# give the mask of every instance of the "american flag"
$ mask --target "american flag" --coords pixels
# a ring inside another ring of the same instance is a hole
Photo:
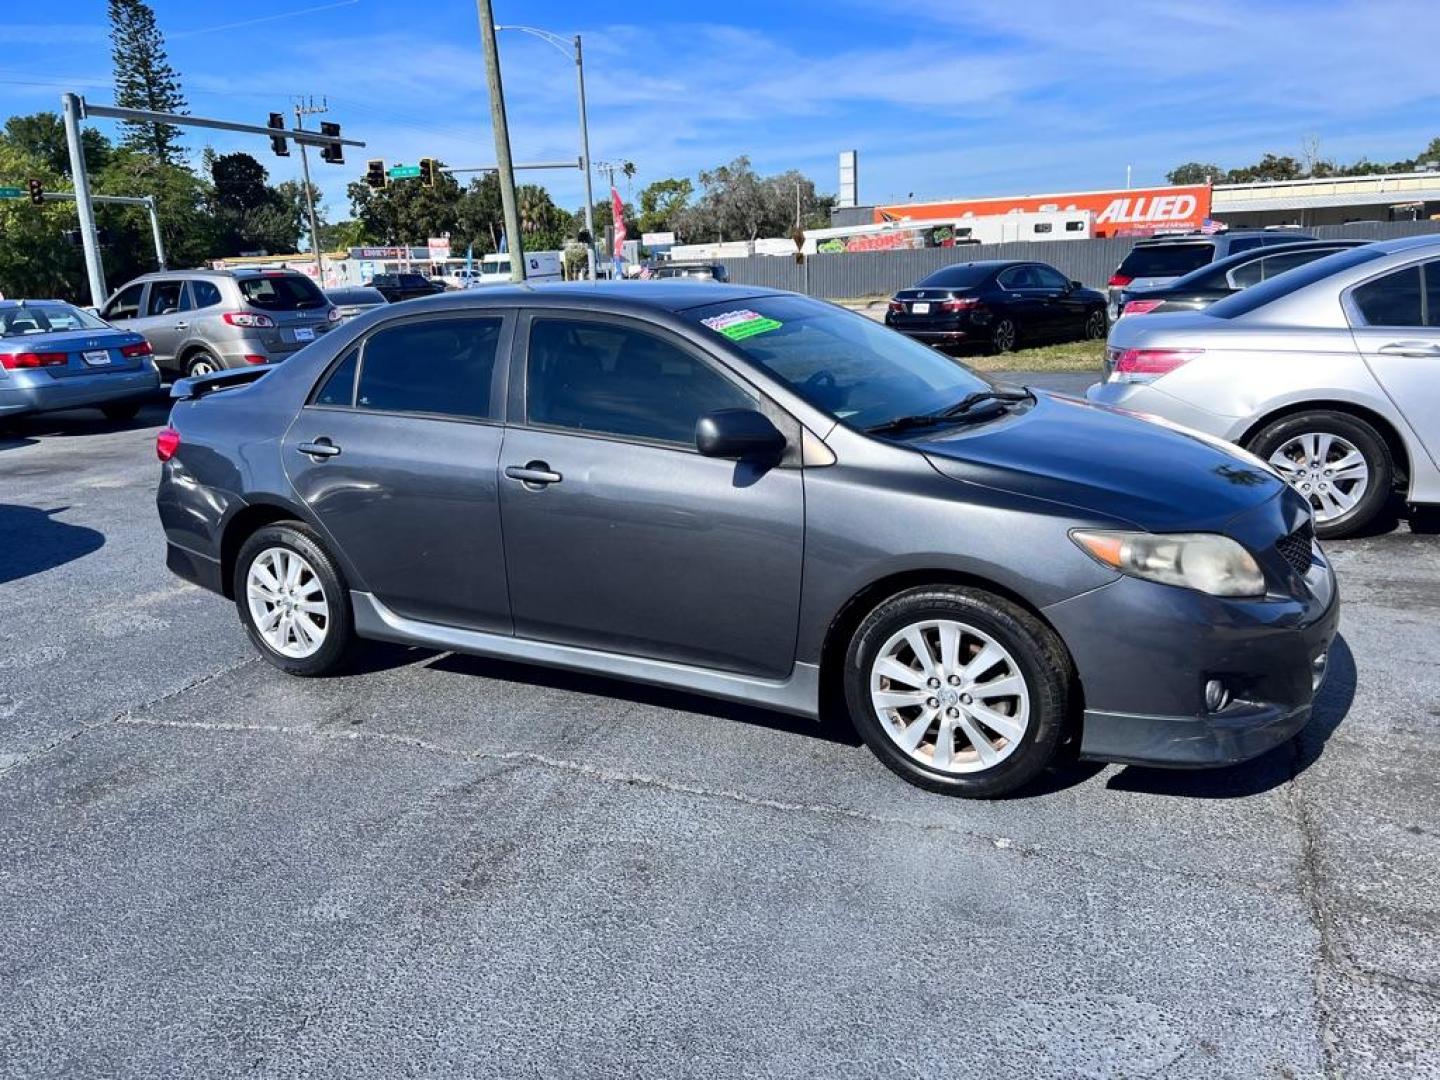
[[[1224,224],[1209,218],[1205,218],[1201,225],[1200,231],[1204,234],[1208,235],[1217,233],[1225,228]]]

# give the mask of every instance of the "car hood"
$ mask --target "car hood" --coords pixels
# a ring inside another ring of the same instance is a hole
[[[1066,505],[1154,531],[1216,530],[1239,514],[1277,496],[1286,486],[1271,469],[1246,453],[1200,433],[1143,419],[1139,415],[1037,390],[1035,404],[998,421],[972,426],[949,427],[908,440],[939,472],[954,479]]]

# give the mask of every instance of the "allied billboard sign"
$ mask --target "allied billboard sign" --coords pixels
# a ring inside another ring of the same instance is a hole
[[[1094,235],[1100,237],[1153,235],[1158,232],[1179,232],[1199,230],[1208,221],[1211,211],[1211,188],[1207,185],[1144,188],[890,205],[875,207],[875,222],[938,219],[951,221],[970,216],[1002,215],[1014,212],[1089,211],[1093,214]]]

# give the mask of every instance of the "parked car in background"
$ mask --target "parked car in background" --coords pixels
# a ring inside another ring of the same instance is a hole
[[[86,311],[56,300],[0,300],[0,423],[19,415],[84,407],[98,407],[110,420],[132,419],[145,398],[157,392],[160,382],[149,344],[140,334],[112,327]]]
[[[1139,290],[1162,286],[1201,267],[1236,254],[1262,247],[1314,239],[1310,235],[1287,229],[1270,230],[1226,230],[1210,234],[1198,232],[1138,240],[1109,280],[1109,313],[1112,322],[1119,318],[1120,292],[1125,289]]]
[[[1265,246],[1218,260],[1180,277],[1166,285],[1143,289],[1125,288],[1120,291],[1120,314],[1122,318],[1136,315],[1201,309],[1238,291],[1330,254],[1367,243],[1362,240],[1317,240]]]
[[[376,289],[365,286],[341,286],[326,290],[327,299],[336,307],[341,322],[347,321],[374,308],[384,306],[387,302],[383,293]]]
[[[366,285],[382,294],[387,301],[393,303],[405,300],[434,295],[446,291],[445,286],[418,273],[383,273],[374,275]]]
[[[1440,501],[1440,236],[1375,242],[1329,255],[1254,286],[1197,312],[1123,318],[1112,330],[1106,360],[1106,381],[1088,390],[1090,400],[1151,414],[1240,444],[1275,469],[1311,504],[1319,536],[1342,537],[1364,530],[1398,489],[1414,504]]]
[[[296,676],[328,674],[342,666],[358,635],[660,684],[819,718],[822,700],[839,703],[880,760],[911,783],[961,796],[994,796],[1032,781],[1073,737],[1083,756],[1189,767],[1241,761],[1288,739],[1306,723],[1339,615],[1333,573],[1312,538],[1306,502],[1269,471],[1228,445],[1043,392],[999,385],[865,317],[815,299],[752,287],[659,282],[479,289],[386,309],[270,371],[230,372],[177,385],[170,425],[156,438],[162,469],[157,499],[172,571],[232,599],[257,653]]]
[[[1049,341],[1105,338],[1108,327],[1104,295],[1067,278],[1051,265],[1036,262],[994,260],[954,264],[933,272],[911,288],[899,292],[888,303],[884,324],[910,337],[935,345],[978,345],[1005,353],[1021,346]]]
[[[339,313],[308,275],[292,270],[237,269],[160,272],[139,277],[115,292],[101,309],[101,317],[113,325],[141,333],[153,348],[155,362],[162,372],[184,376],[201,376],[225,369],[278,362],[339,324]]]
[[[728,272],[723,264],[714,262],[672,261],[663,261],[650,264],[641,271],[640,278],[659,280],[670,279],[684,279],[719,282],[723,283],[728,281]]]

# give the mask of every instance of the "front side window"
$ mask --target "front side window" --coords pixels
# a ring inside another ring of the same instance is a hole
[[[189,309],[188,299],[185,293],[184,283],[179,281],[152,282],[147,310],[148,316],[163,316]]]
[[[416,320],[389,326],[374,333],[364,344],[355,403],[357,408],[391,412],[430,414],[468,419],[493,419],[491,387],[502,320],[498,318],[449,318]]]
[[[1041,287],[1049,289],[1068,289],[1069,281],[1056,270],[1047,266],[1036,266],[1032,269]]]
[[[750,362],[816,408],[854,428],[863,429],[907,415],[930,413],[953,405],[970,393],[990,389],[993,385],[950,358],[868,318],[816,300],[780,295],[766,295],[690,309],[683,313],[721,341],[727,341]]]
[[[1416,327],[1425,325],[1423,310],[1423,289],[1420,266],[1414,266],[1387,274],[1357,287],[1351,293],[1353,304],[1367,326]]]
[[[112,299],[103,312],[104,318],[111,320],[133,319],[139,317],[141,297],[144,286],[140,282],[129,286],[124,289]]]
[[[1016,266],[1003,271],[997,278],[998,283],[1004,288],[1013,290],[1039,287],[1039,281],[1035,273],[1035,268],[1028,266]]]
[[[527,359],[526,412],[528,423],[661,442],[694,445],[696,421],[704,414],[719,409],[754,408],[756,401],[708,364],[681,347],[651,333],[619,324],[539,317],[532,322]]]

